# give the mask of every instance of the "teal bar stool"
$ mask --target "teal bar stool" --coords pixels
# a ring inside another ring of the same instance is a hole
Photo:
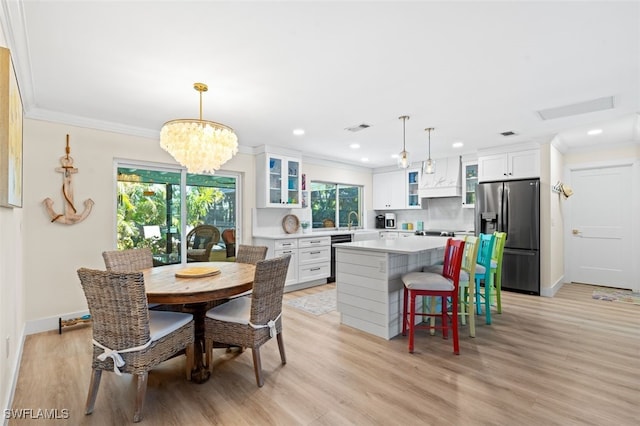
[[[476,310],[477,314],[482,314],[481,303],[481,299],[484,299],[486,324],[491,324],[491,292],[492,284],[491,263],[496,237],[492,234],[481,234],[479,235],[478,248],[478,254],[475,273],[475,294]],[[484,280],[484,290],[482,290],[481,284]]]

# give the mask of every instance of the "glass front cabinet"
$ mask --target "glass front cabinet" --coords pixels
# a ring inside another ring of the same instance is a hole
[[[475,162],[464,162],[462,165],[462,208],[475,208],[476,190],[478,183],[478,163],[474,161]]]
[[[407,169],[406,176],[406,209],[421,209],[421,201],[418,193],[420,182],[420,168],[416,169]]]
[[[285,208],[297,208],[301,207],[301,159],[265,153],[258,156],[256,164],[257,168],[256,172],[257,186],[257,207],[268,208],[268,207]]]

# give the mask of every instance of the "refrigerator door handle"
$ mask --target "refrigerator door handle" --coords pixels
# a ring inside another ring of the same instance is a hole
[[[510,192],[509,188],[505,183],[504,193],[503,216],[503,227],[501,231],[506,233],[509,228],[509,212],[510,196]]]

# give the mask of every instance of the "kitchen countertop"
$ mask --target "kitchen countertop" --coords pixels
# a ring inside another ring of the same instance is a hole
[[[384,229],[358,229],[349,231],[348,229],[315,231],[307,233],[299,232],[290,234],[284,233],[278,233],[264,234],[256,233],[252,235],[253,238],[274,239],[301,238],[309,237],[310,238],[323,236],[340,235],[352,234],[371,233],[375,233],[380,231],[384,231]],[[409,233],[414,231],[405,231]]]
[[[338,235],[371,233],[388,232],[396,232],[406,234],[415,234],[416,230],[390,229],[383,229],[376,228],[372,229],[356,229],[350,231],[346,229],[317,230],[307,233],[300,232],[289,234],[283,232],[266,234],[260,233],[253,234],[252,238],[275,239],[300,238]],[[475,235],[474,231],[454,231],[456,236]]]
[[[349,250],[351,249],[391,253],[408,254],[431,250],[445,247],[447,239],[440,237],[421,236],[414,238],[403,238],[387,240],[383,239],[378,239],[347,243],[336,244],[336,248]]]

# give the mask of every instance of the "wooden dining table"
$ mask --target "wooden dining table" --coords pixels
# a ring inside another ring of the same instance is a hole
[[[224,300],[252,289],[256,265],[232,262],[199,262],[187,264],[176,264],[150,268],[143,270],[147,299],[151,303],[182,305],[181,311],[192,313],[194,317],[196,354],[194,368],[192,372],[192,382],[203,383],[209,379],[210,373],[204,362],[204,322],[207,309],[211,306],[211,302]],[[195,267],[204,271],[214,269],[220,270],[218,274],[207,276],[182,278],[175,275],[188,275],[193,272]]]

